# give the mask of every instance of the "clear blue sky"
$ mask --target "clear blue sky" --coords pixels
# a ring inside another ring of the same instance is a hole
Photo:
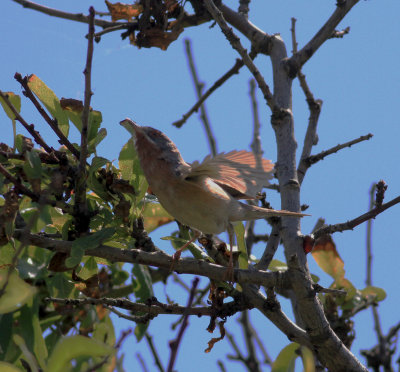
[[[368,192],[372,182],[384,179],[389,186],[386,196],[387,201],[400,194],[400,124],[398,115],[400,78],[400,24],[398,20],[400,5],[398,0],[360,1],[341,24],[340,28],[351,27],[350,34],[341,39],[329,40],[305,66],[304,71],[314,95],[324,101],[319,123],[319,142],[313,152],[318,152],[368,133],[374,133],[373,139],[331,156],[310,169],[302,186],[302,202],[310,205],[308,212],[313,216],[303,220],[302,231],[308,234],[319,217],[324,217],[328,223],[344,222],[365,212],[368,205]],[[93,74],[93,107],[102,112],[108,135],[100,147],[99,155],[117,160],[120,149],[128,139],[128,133],[117,123],[129,115],[139,123],[153,126],[167,133],[176,143],[187,161],[199,160],[209,153],[200,119],[195,114],[180,131],[171,125],[195,103],[195,95],[184,52],[184,38],[190,38],[199,74],[207,88],[232,66],[237,57],[217,27],[209,29],[209,24],[187,30],[166,52],[156,49],[138,49],[121,40],[119,33],[105,35],[95,47]],[[23,75],[34,73],[47,83],[59,97],[83,99],[83,72],[85,62],[87,25],[50,17],[22,7],[10,0],[1,0],[0,11],[3,16],[0,25],[0,46],[2,53],[0,76],[0,89],[20,93],[20,88],[12,77],[17,70]],[[250,74],[244,69],[206,102],[219,150],[248,149],[251,141],[252,118],[248,95]],[[290,18],[297,17],[297,39],[301,48],[322,25],[334,10],[335,1],[310,0],[306,2],[295,0],[268,2],[258,0],[251,4],[250,20],[267,33],[280,33],[291,53]],[[387,291],[388,297],[379,307],[384,331],[399,321],[398,266],[400,251],[397,235],[400,218],[400,206],[395,206],[377,218],[373,224],[373,245],[374,253],[373,282]],[[215,361],[227,352],[233,352],[226,340],[218,343],[210,354],[202,353],[210,336],[205,330],[209,319],[192,318],[176,366],[179,371],[204,369],[217,370]],[[346,275],[358,289],[365,286],[365,245],[366,225],[361,225],[353,231],[335,235],[334,240],[345,263]],[[250,314],[269,352],[274,358],[287,341],[266,319],[253,310]],[[371,348],[376,342],[370,310],[355,317],[357,337],[352,349],[357,356],[359,349]],[[295,80],[293,92],[293,109],[300,154],[307,123],[308,111],[303,94]],[[169,357],[167,341],[175,336],[175,332],[169,332],[169,325],[175,318],[159,317],[150,325],[165,366]],[[274,135],[269,123],[270,112],[263,104],[262,95],[258,94],[262,127],[262,141],[266,157],[274,161],[276,157]],[[136,345],[133,337],[124,343],[126,370],[139,370],[135,354],[140,351],[152,371],[152,361],[145,342]],[[41,4],[71,12],[86,12],[91,4],[100,12],[106,10],[104,2],[83,0],[78,2],[40,0]],[[22,113],[56,147],[55,138],[24,99]],[[0,112],[2,127],[1,142],[12,143],[12,128],[4,113]],[[255,61],[269,84],[271,68],[268,58],[261,56]],[[313,258],[309,257],[311,271],[320,276],[322,285],[329,286],[332,282],[314,263]],[[242,344],[240,332],[235,319],[228,319],[227,328],[238,335],[237,340]],[[185,304],[187,299],[177,291],[170,291],[173,300]],[[159,241],[159,234],[154,236],[155,243],[161,248],[170,251],[167,241]],[[229,371],[243,371],[241,364],[228,361]],[[277,196],[271,191],[268,196],[274,206],[279,207]],[[117,321],[117,330],[129,327],[128,321]],[[164,301],[165,293],[157,287],[157,296]],[[236,7],[238,2],[228,1],[227,5]],[[261,246],[253,252],[261,254]],[[280,247],[278,258],[283,257]]]

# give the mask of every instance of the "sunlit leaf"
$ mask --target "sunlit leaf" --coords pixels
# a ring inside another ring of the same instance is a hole
[[[282,349],[274,362],[272,366],[271,372],[294,372],[295,360],[298,356],[297,351],[300,345],[296,343],[291,343]]]
[[[247,269],[248,267],[248,256],[245,238],[244,236],[245,232],[244,224],[241,222],[234,224],[234,230],[236,237],[237,241],[237,245],[240,253],[238,258],[239,266],[240,269]]]
[[[148,185],[143,172],[141,168],[139,159],[132,139],[130,139],[124,146],[121,151],[119,157],[119,167],[121,171],[123,179],[131,181],[132,184],[137,193],[136,198],[136,202],[141,201],[144,197],[148,188]]]
[[[147,48],[156,47],[161,49],[165,51],[173,41],[175,41],[183,31],[183,28],[177,27],[167,31],[157,27],[153,27],[145,30],[141,30],[135,37],[132,33],[131,42],[133,44],[140,48],[143,47]]]
[[[381,288],[373,286],[368,286],[362,290],[361,291],[362,296],[365,297],[371,297],[375,298],[376,301],[383,301],[386,297],[387,296],[385,290]]]
[[[41,80],[35,75],[30,75],[28,82],[28,86],[39,99],[50,113],[52,117],[56,119],[59,127],[63,134],[67,137],[69,132],[69,122],[68,117],[62,108],[59,100],[53,91]]]
[[[36,293],[36,289],[28,284],[19,277],[16,271],[13,271],[10,276],[5,292],[0,299],[0,314],[4,314],[18,309],[26,303],[27,303],[32,296]],[[2,269],[0,272],[0,287],[1,289],[6,281],[8,270]]]
[[[21,370],[13,365],[5,362],[0,361],[0,370],[3,372],[21,372]]]
[[[301,357],[303,364],[304,370],[302,371],[307,372],[315,372],[315,361],[314,356],[312,352],[309,348],[305,346],[301,346],[300,348],[301,352]]]
[[[49,358],[47,370],[53,372],[59,372],[66,371],[70,361],[73,359],[84,356],[91,357],[98,357],[111,355],[115,352],[114,348],[99,341],[82,336],[76,335],[77,336],[65,337],[58,342]]]
[[[319,267],[339,283],[344,279],[345,273],[344,267],[344,263],[336,249],[335,243],[333,241],[330,235],[325,235],[317,240],[313,249],[312,254]]]

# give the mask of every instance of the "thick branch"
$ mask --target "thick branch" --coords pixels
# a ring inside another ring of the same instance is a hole
[[[169,269],[173,261],[173,257],[161,251],[153,252],[146,252],[140,249],[124,250],[104,245],[101,245],[95,248],[86,250],[84,255],[104,258],[112,262],[118,262],[135,263],[165,268]],[[204,276],[217,281],[224,281],[226,278],[226,267],[221,266],[201,260],[186,258],[174,263],[174,272]],[[279,272],[273,272],[269,273],[262,271],[234,269],[234,281],[242,284],[251,283],[268,287],[279,286],[286,287],[287,279],[285,273]],[[69,254],[72,247],[73,241],[67,241],[57,240],[38,235],[28,233],[20,229],[16,229],[13,237],[19,240],[26,239],[30,244],[53,251],[62,252]]]

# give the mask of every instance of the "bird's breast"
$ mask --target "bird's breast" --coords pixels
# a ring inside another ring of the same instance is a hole
[[[211,234],[217,234],[226,230],[229,222],[228,219],[230,204],[237,201],[233,199],[219,186],[210,178],[204,177],[191,180],[183,180],[175,179],[171,182],[165,181],[163,185],[150,185],[163,207],[175,218],[181,223],[201,231],[201,232]]]

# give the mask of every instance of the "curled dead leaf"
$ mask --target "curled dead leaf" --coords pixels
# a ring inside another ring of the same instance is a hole
[[[205,353],[209,353],[211,351],[215,344],[216,343],[223,339],[225,336],[225,329],[224,327],[225,321],[221,321],[219,324],[220,333],[220,337],[214,338],[211,339],[208,343],[208,347],[209,348],[205,349]]]
[[[166,31],[159,28],[154,27],[154,28],[147,29],[139,32],[135,37],[131,33],[131,43],[139,48],[146,48],[157,47],[163,50],[167,50],[168,46],[179,37],[179,35],[183,32],[183,28],[179,27],[175,28],[170,31]]]
[[[143,12],[143,6],[137,3],[132,4],[116,3],[112,4],[106,0],[105,2],[111,14],[112,21],[114,22],[121,19],[124,19],[131,22],[132,18],[137,17]]]

